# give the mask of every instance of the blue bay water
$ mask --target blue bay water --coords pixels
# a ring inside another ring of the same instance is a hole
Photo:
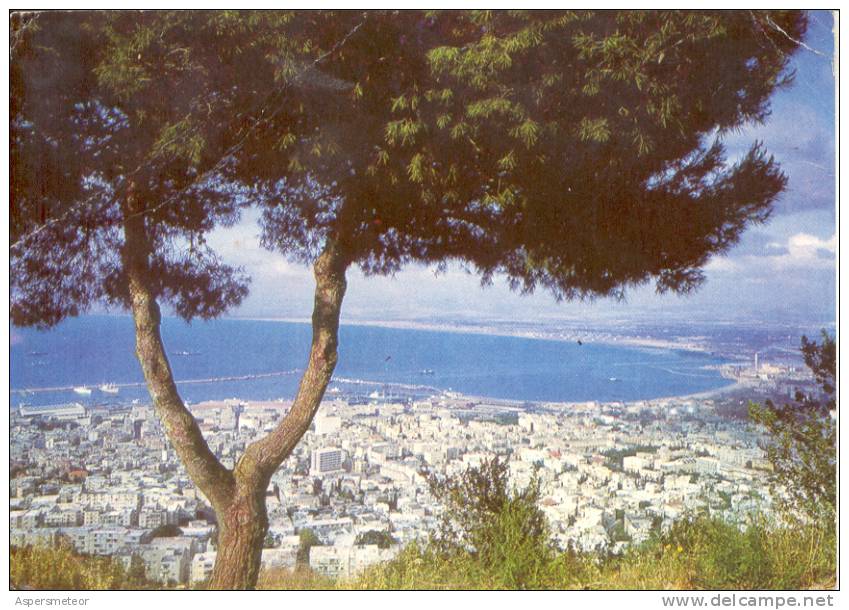
[[[485,397],[530,401],[625,401],[689,394],[718,388],[730,383],[715,370],[704,368],[723,362],[713,356],[695,352],[555,341],[488,335],[344,325],[340,331],[340,356],[334,379],[367,381],[359,385],[337,382],[343,389],[369,392],[388,384],[409,384]],[[165,318],[161,329],[176,381],[299,371],[283,375],[254,379],[178,384],[182,396],[191,402],[229,398],[267,400],[293,397],[308,354],[311,335],[308,324],[272,321],[224,320],[187,324],[179,319]],[[111,401],[150,400],[144,387],[122,387],[116,397],[101,393],[96,387],[104,383],[141,383],[143,379],[135,354],[132,318],[115,316],[86,316],[70,320],[49,331],[12,328],[10,352],[11,407],[21,404],[42,405],[74,401],[91,404]],[[22,394],[19,389],[70,387],[83,385],[93,389],[91,396],[80,396],[70,389]]]

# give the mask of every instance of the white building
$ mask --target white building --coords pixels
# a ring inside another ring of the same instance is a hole
[[[51,527],[75,527],[82,524],[82,512],[77,509],[61,509],[57,506],[44,515],[44,525]]]
[[[91,508],[104,510],[111,509],[115,510],[126,509],[136,510],[140,507],[142,497],[140,493],[129,491],[115,491],[117,492],[97,493],[83,492],[75,497],[75,502],[81,506],[86,506]]]
[[[139,512],[138,519],[139,527],[143,528],[152,529],[166,525],[176,525],[178,522],[177,513],[163,509],[149,508],[146,507]]]
[[[696,460],[695,471],[701,474],[715,474],[719,472],[719,460],[712,457],[698,457]]]
[[[146,575],[148,579],[154,580],[165,583],[171,582],[184,583],[189,580],[193,554],[195,550],[195,541],[187,537],[171,537],[169,538],[157,538],[144,545],[139,546],[137,552],[145,564]]]
[[[627,456],[623,458],[623,470],[626,472],[638,472],[643,469],[646,465],[645,461],[641,457],[633,456]]]
[[[215,562],[217,552],[196,553],[191,562],[189,581],[191,585],[195,585],[204,582],[211,576]]]
[[[313,476],[321,476],[326,474],[342,472],[342,467],[345,455],[342,449],[334,447],[313,450],[311,458],[311,467],[310,474]]]
[[[137,537],[133,537],[134,533],[143,535],[143,532],[135,531],[122,527],[92,527],[84,526],[64,528],[57,530],[58,534],[67,537],[78,552],[91,555],[112,555]]]
[[[341,417],[333,415],[317,414],[314,419],[315,431],[316,435],[321,435],[332,434],[339,431],[341,428]]]
[[[397,552],[397,547],[383,550],[376,545],[347,545],[345,546],[314,546],[310,548],[310,567],[317,572],[329,577],[344,579],[358,575],[369,566],[382,561],[389,561]]]
[[[60,420],[73,420],[84,417],[86,413],[85,407],[81,404],[77,403],[71,404],[53,405],[42,407],[35,407],[23,406],[19,407],[19,412],[21,417],[32,417],[39,416],[43,418],[54,418]]]
[[[291,540],[285,541],[280,547],[276,548],[263,549],[261,556],[261,565],[262,569],[280,568],[295,569],[300,540],[298,536],[288,537],[293,538],[298,542],[292,545]]]

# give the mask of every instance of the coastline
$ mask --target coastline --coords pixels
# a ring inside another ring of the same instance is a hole
[[[573,333],[568,335],[516,330],[512,331],[501,326],[478,326],[405,320],[358,320],[348,321],[342,320],[341,326],[375,327],[402,330],[410,330],[507,337],[567,343],[581,341],[585,344],[595,344],[644,348],[688,351],[707,354],[712,352],[707,346],[697,343],[667,340],[644,337],[601,337],[583,338],[586,334]],[[241,317],[230,317],[223,319],[237,321],[278,322],[310,325],[311,321],[307,318]]]
[[[519,408],[523,405],[528,404],[536,406],[561,407],[572,407],[585,405],[589,402],[594,402],[600,405],[619,403],[623,405],[630,406],[646,403],[697,400],[706,400],[715,399],[725,394],[751,387],[751,383],[745,380],[735,380],[726,378],[730,383],[714,389],[683,395],[672,395],[621,401],[602,401],[598,400],[561,402],[557,401],[543,401],[519,400],[460,394],[451,397],[460,400],[468,400],[482,402],[498,406],[502,405],[506,408]]]
[[[543,335],[529,332],[513,331],[498,327],[474,326],[467,326],[409,321],[342,321],[340,326],[376,327],[403,330],[411,330],[519,338],[567,343],[576,342],[577,336]],[[712,353],[706,346],[692,343],[669,341],[658,339],[631,337],[585,340],[584,343],[654,349],[677,350],[706,354]],[[681,395],[672,395],[624,401],[616,401],[626,405],[631,405],[654,401],[679,401],[715,399],[725,394],[745,389],[751,385],[747,380],[730,378],[722,375],[729,383],[713,389]],[[453,398],[472,401],[502,403],[505,408],[515,408],[523,404],[569,407],[584,404],[588,401],[557,402],[513,399],[470,395],[457,393]],[[236,320],[309,324],[309,320],[302,318],[285,318],[246,317],[229,319]],[[382,383],[365,380],[357,380],[361,383],[379,385]],[[407,384],[384,384],[402,387]],[[341,379],[337,381],[347,382],[351,381]],[[598,401],[600,405],[606,402]]]
[[[560,344],[574,343],[577,334],[569,329],[555,329],[550,333],[508,328],[496,325],[467,326],[462,324],[430,323],[411,321],[388,321],[373,320],[346,322],[345,327],[379,328],[435,332],[447,332],[457,335],[470,335],[517,338],[556,342]],[[585,399],[566,402],[508,397],[461,395],[465,399],[514,405],[531,405],[548,404],[571,405],[594,401],[601,404],[610,403],[631,404],[652,401],[690,400],[707,399],[744,389],[748,386],[728,374],[722,374],[723,379],[717,378],[718,387],[685,394],[675,394],[616,400],[590,397]],[[705,353],[705,349],[691,343],[639,337],[610,337],[610,331],[587,332],[582,334],[584,344],[592,344],[622,347],[675,350]],[[424,383],[410,384],[400,383],[387,385],[397,386],[403,390],[415,390],[435,396],[448,395],[445,390]],[[240,317],[223,319],[234,321],[257,321],[296,324],[308,324],[306,320],[299,318],[257,318]],[[377,381],[369,379],[351,379],[335,376],[334,381],[343,384],[357,383],[377,387],[388,384],[384,381]],[[10,393],[69,390],[74,387],[10,388]],[[178,385],[213,382],[219,379],[192,379],[177,379]],[[119,387],[143,387],[144,383],[140,381],[131,383],[119,383]],[[231,378],[237,380],[247,379],[248,374]],[[286,371],[273,374],[291,374],[296,371]],[[704,368],[720,369],[715,364]],[[590,338],[590,334],[603,335]],[[270,372],[260,376],[271,376]]]

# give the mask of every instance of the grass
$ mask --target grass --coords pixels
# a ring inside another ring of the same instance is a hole
[[[113,590],[145,588],[145,582],[131,579],[120,562],[108,557],[92,557],[78,555],[69,543],[61,543],[54,547],[37,546],[21,548],[11,547],[10,560],[10,588],[15,589],[48,590]]]
[[[268,570],[263,570],[260,574],[256,589],[269,590],[320,590],[337,589],[339,584],[333,579],[323,576],[304,566],[300,566],[292,570],[281,568],[275,568]]]
[[[717,518],[701,517],[678,522],[666,533],[629,549],[623,556],[611,557],[593,553],[557,552],[544,545],[529,544],[527,539],[511,536],[517,523],[505,523],[485,556],[464,550],[438,551],[433,546],[410,544],[392,561],[373,566],[354,579],[338,581],[316,574],[304,566],[295,570],[275,569],[261,572],[258,589],[382,589],[405,590],[436,589],[594,589],[680,590],[825,589],[836,587],[836,541],[834,528],[814,524],[794,527],[776,527],[762,521],[753,522],[745,531]],[[120,563],[109,558],[80,556],[66,543],[54,548],[36,547],[12,548],[9,579],[14,589],[138,589],[151,585],[131,579]]]
[[[738,589],[742,590],[826,588],[835,584],[836,568],[836,539],[833,531],[821,526],[811,525],[798,528],[772,527],[762,522],[752,524],[744,531],[733,525],[718,519],[700,518],[678,523],[666,534],[629,551],[622,557],[602,562],[582,585],[592,589],[654,589],[709,590]]]
[[[392,561],[372,567],[354,579],[334,582],[303,571],[299,574],[263,573],[260,586],[271,589],[333,589],[400,590],[478,589],[707,590],[825,589],[836,587],[836,541],[833,528],[811,525],[799,527],[772,527],[762,522],[752,523],[744,532],[734,525],[715,518],[701,517],[676,523],[670,531],[631,548],[623,556],[611,557],[592,553],[554,552],[549,549],[517,549],[517,553],[484,558],[468,552],[441,553],[428,546],[409,545]]]

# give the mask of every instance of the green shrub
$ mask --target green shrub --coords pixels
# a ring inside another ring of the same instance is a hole
[[[836,533],[832,521],[823,521],[791,526],[772,525],[761,518],[753,519],[744,528],[719,518],[702,515],[681,520],[665,533],[656,532],[646,543],[629,547],[621,557],[552,549],[547,524],[538,506],[540,489],[536,481],[523,490],[508,489],[506,464],[496,458],[453,479],[430,479],[431,489],[445,507],[440,528],[428,543],[408,545],[393,561],[373,567],[352,581],[337,583],[337,587],[373,589],[795,589],[828,587],[834,585],[836,570]]]
[[[678,521],[668,532],[629,550],[621,557],[607,560],[601,566],[591,588],[633,589],[798,589],[827,587],[836,580],[836,540],[833,529],[815,523],[800,527],[780,527],[768,524],[761,519],[753,520],[743,531],[736,525],[717,518],[703,517]]]
[[[500,531],[505,537],[496,548],[504,550],[504,555],[493,554],[491,563],[469,552],[443,553],[433,545],[410,544],[392,561],[373,567],[352,581],[336,583],[339,588],[372,589],[627,589],[646,590],[797,589],[834,587],[836,571],[836,542],[833,529],[813,524],[802,528],[769,527],[762,522],[752,522],[745,530],[718,518],[701,517],[678,522],[666,533],[630,548],[620,557],[570,551],[537,553],[538,548],[518,544],[508,535],[515,521]]]
[[[836,518],[837,469],[836,384],[836,340],[823,329],[821,343],[816,343],[803,336],[801,350],[806,364],[820,386],[820,393],[807,394],[797,391],[794,403],[780,406],[768,400],[764,405],[750,404],[750,417],[763,428],[767,435],[766,456],[775,471],[772,477],[773,491],[786,518],[795,518],[799,522],[821,521],[834,522]]]
[[[470,468],[458,477],[441,479],[431,476],[428,480],[432,494],[445,507],[440,526],[427,551],[427,556],[435,554],[447,562],[443,567],[449,573],[462,571],[472,588],[523,589],[545,587],[549,580],[548,571],[555,553],[550,543],[547,521],[539,506],[540,494],[539,481],[533,481],[523,489],[511,489],[508,484],[508,464],[497,457],[483,462],[478,468]]]

